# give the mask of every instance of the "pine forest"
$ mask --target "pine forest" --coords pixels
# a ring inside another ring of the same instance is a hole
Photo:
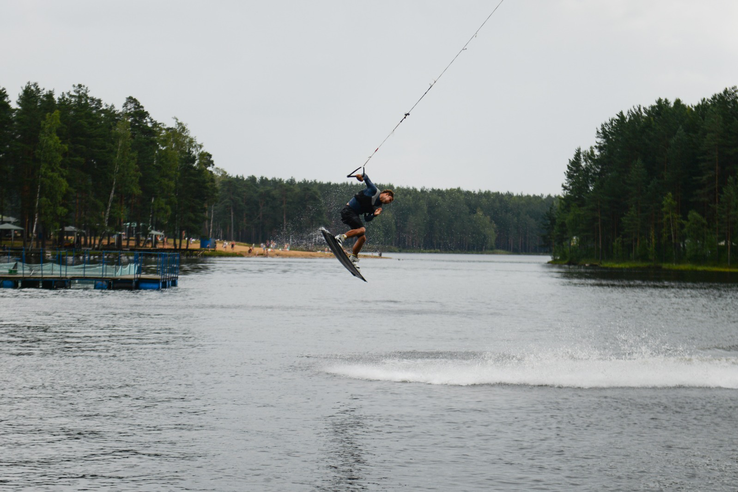
[[[397,198],[380,219],[369,224],[368,250],[547,253],[562,262],[638,262],[730,265],[735,259],[734,243],[738,224],[738,88],[732,87],[692,106],[661,98],[649,107],[636,106],[600,125],[592,148],[577,148],[567,164],[560,196],[524,195],[480,190],[405,188],[379,181],[380,188],[394,188]],[[319,242],[318,227],[341,231],[340,208],[364,185],[350,180],[332,183],[228,174],[189,130],[185,123],[174,118],[172,126],[155,121],[138,100],[129,96],[119,110],[93,96],[88,88],[79,84],[59,96],[28,82],[13,105],[6,90],[0,87],[0,216],[14,217],[23,230],[23,245],[62,244],[64,227],[82,231],[83,246],[95,248],[112,235],[125,238],[125,247],[138,246],[152,230],[160,231],[181,243],[186,238],[216,238],[247,243],[273,242],[311,249]]]
[[[738,89],[733,87],[691,106],[662,99],[647,107],[638,106],[616,115],[597,129],[595,146],[588,149],[576,149],[566,168],[562,193],[547,216],[544,227],[544,241],[548,243],[555,259],[565,262],[634,262],[672,264],[684,263],[714,265],[732,265],[738,220]]]
[[[88,88],[80,84],[58,96],[34,83],[27,83],[13,104],[7,90],[0,88],[0,216],[13,217],[22,230],[23,245],[39,247],[62,245],[65,240],[64,229],[81,231],[79,247],[98,248],[113,235],[122,238],[119,247],[138,247],[152,231],[159,231],[176,240],[180,248],[190,247],[187,238],[214,238],[256,244],[271,241],[309,249],[316,247],[320,225],[339,232],[346,227],[340,222],[340,210],[351,197],[365,186],[347,179],[334,183],[250,176],[233,176],[224,171],[228,164],[216,165],[214,158],[179,119],[169,126],[154,120],[138,100],[129,96],[119,110],[93,96]],[[380,219],[369,224],[367,250],[408,250],[421,251],[547,253],[552,245],[541,240],[549,215],[555,207],[555,197],[454,189],[422,189],[395,187],[373,176],[381,188],[393,187],[397,197]]]

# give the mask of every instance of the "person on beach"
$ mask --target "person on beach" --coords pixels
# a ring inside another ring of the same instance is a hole
[[[354,237],[358,237],[349,257],[358,270],[358,255],[366,241],[366,229],[361,219],[360,214],[364,215],[364,219],[367,223],[382,213],[382,206],[390,204],[394,199],[394,190],[387,189],[379,191],[366,174],[358,174],[354,177],[366,184],[366,188],[355,195],[341,211],[341,219],[344,224],[348,225],[351,229],[345,233],[335,236],[336,241],[342,246],[345,240]]]

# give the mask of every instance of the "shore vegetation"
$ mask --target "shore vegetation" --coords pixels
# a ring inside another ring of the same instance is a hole
[[[23,229],[18,232],[0,232],[6,243],[31,247],[131,248],[160,246],[165,238],[183,250],[196,247],[188,238],[217,239],[283,248],[287,244],[307,250],[321,249],[322,243],[317,231],[320,225],[337,232],[345,227],[340,221],[340,209],[363,186],[354,182],[331,183],[228,174],[229,162],[216,166],[216,158],[194,137],[186,123],[174,117],[169,125],[155,120],[138,99],[128,96],[119,109],[99,99],[83,84],[57,95],[31,82],[24,86],[13,103],[7,90],[0,87],[0,216],[13,217],[12,224]],[[395,188],[397,200],[385,210],[382,218],[370,224],[367,251],[404,250],[452,252],[488,252],[496,250],[527,254],[549,253],[549,245],[540,241],[544,216],[554,203],[554,197],[499,192],[396,187],[389,183],[378,183],[382,188]],[[252,162],[253,169],[264,169],[269,163]]]
[[[598,128],[595,145],[587,149],[577,148],[568,163],[562,193],[546,215],[544,241],[549,244],[556,262],[578,264],[660,266],[664,268],[733,268],[736,264],[736,244],[738,228],[738,88],[732,87],[694,105],[662,99],[647,107],[638,106],[614,116]]]

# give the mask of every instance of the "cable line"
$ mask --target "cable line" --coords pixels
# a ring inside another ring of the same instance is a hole
[[[405,113],[401,119],[379,145],[366,160],[363,164],[350,173],[347,177],[353,177],[359,169],[363,170],[372,158],[384,144],[394,133],[399,126],[403,123],[415,108],[423,99],[461,54],[464,51],[466,51],[467,47],[478,34],[488,21],[505,0],[501,0],[471,37],[464,45],[443,70],[437,78],[433,81],[422,95],[409,110]]]

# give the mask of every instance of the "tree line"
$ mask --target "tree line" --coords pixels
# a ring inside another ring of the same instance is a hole
[[[690,106],[678,100],[659,99],[649,107],[638,106],[616,115],[598,128],[595,145],[588,149],[577,148],[566,169],[562,196],[546,215],[543,240],[550,245],[556,259],[575,262],[591,260],[639,261],[673,263],[687,262],[694,263],[731,264],[738,219],[738,88],[732,87]]]
[[[6,90],[0,87],[0,215],[17,217],[24,230],[24,244],[62,243],[64,227],[71,226],[84,232],[82,247],[100,247],[104,238],[114,234],[125,238],[125,246],[139,246],[151,231],[160,231],[181,241],[186,237],[227,239],[250,243],[273,241],[307,247],[322,247],[317,231],[320,226],[341,232],[340,210],[364,185],[357,182],[329,183],[231,175],[215,166],[214,159],[176,117],[172,126],[155,121],[137,99],[128,96],[120,110],[92,96],[88,88],[80,84],[57,96],[33,83],[25,84],[13,106]],[[549,252],[550,244],[541,242],[544,221],[554,203],[554,197],[453,189],[396,188],[390,184],[378,185],[384,188],[395,188],[396,199],[379,218],[368,225],[370,246],[380,250],[472,251],[479,252],[501,249],[521,253]]]
[[[437,189],[398,187],[381,182],[376,185],[381,189],[390,188],[395,191],[395,201],[384,208],[381,216],[367,224],[368,249],[385,250],[446,251],[481,252],[497,249],[520,253],[542,253],[551,251],[540,240],[544,218],[554,201],[554,197],[480,191],[475,192],[458,189]],[[340,212],[352,196],[363,189],[364,185],[354,180],[341,183],[329,183],[234,176],[217,170],[218,198],[210,211],[209,228],[212,236],[255,244],[271,240],[281,243],[323,247],[318,228],[322,226],[336,232],[345,232],[346,226],[340,221]]]
[[[132,239],[139,243],[152,230],[160,229],[181,240],[183,231],[200,232],[207,205],[215,201],[217,191],[212,170],[212,157],[195,138],[184,123],[176,119],[173,125],[165,125],[154,120],[135,97],[128,97],[120,110],[91,95],[87,87],[78,85],[56,97],[52,91],[43,90],[35,83],[28,83],[21,90],[14,108],[5,89],[0,90],[0,214],[16,217],[24,231],[24,245],[30,237],[41,243],[62,237],[63,227],[72,226],[84,232],[86,246],[96,246],[112,233],[127,231],[127,244]]]

